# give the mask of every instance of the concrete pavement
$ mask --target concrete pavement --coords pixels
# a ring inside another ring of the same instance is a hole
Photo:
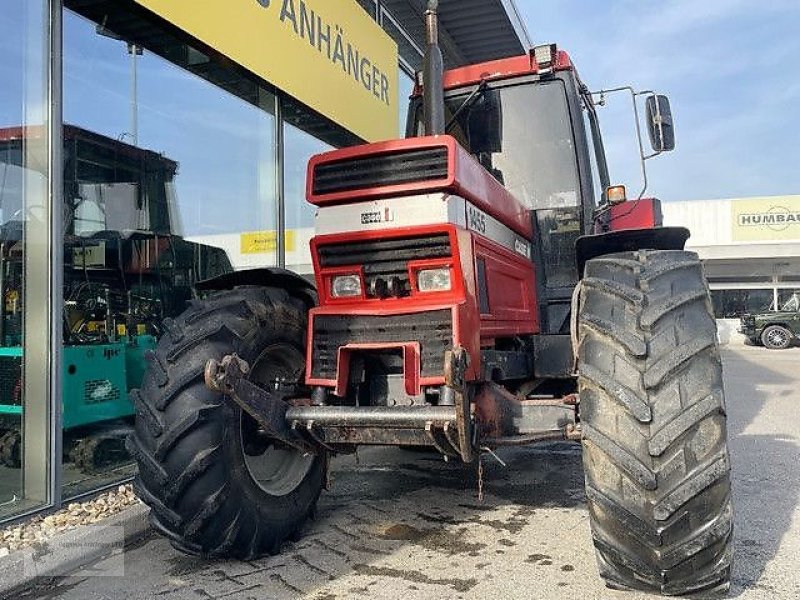
[[[447,598],[474,599],[497,598],[554,599],[563,598],[642,599],[648,595],[615,593],[605,588],[597,575],[585,507],[579,446],[559,443],[533,448],[510,449],[499,453],[507,468],[487,459],[484,503],[478,503],[476,473],[457,464],[446,464],[435,456],[392,449],[361,450],[358,463],[353,456],[336,459],[332,491],[323,494],[318,518],[299,542],[287,546],[279,557],[250,562],[200,560],[177,553],[162,539],[151,535],[125,554],[125,577],[95,577],[102,564],[95,565],[93,571],[41,583],[18,598],[113,599],[309,598],[319,600],[339,600],[347,598],[416,599]],[[731,596],[745,598],[800,598],[800,579],[795,562],[800,553],[800,348],[780,352],[748,347],[731,347],[724,350],[730,441],[734,473],[736,536],[735,566]]]

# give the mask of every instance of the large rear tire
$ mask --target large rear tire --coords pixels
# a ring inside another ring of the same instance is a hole
[[[579,314],[579,389],[588,508],[599,571],[610,588],[634,589],[670,595],[724,593],[730,584],[732,513],[721,361],[716,341],[716,326],[701,265],[695,254],[681,251],[639,251],[603,256],[586,262]]]
[[[326,477],[326,456],[301,453],[260,436],[256,423],[227,398],[206,388],[203,375],[206,362],[235,352],[251,365],[251,379],[267,384],[282,380],[290,385],[300,381],[303,373],[306,321],[304,307],[281,290],[266,288],[242,288],[193,303],[192,307],[175,321],[167,320],[164,335],[155,351],[147,355],[149,366],[140,391],[132,393],[136,408],[135,430],[127,446],[138,462],[139,472],[134,484],[138,496],[151,507],[150,523],[181,551],[207,556],[252,559],[265,554],[276,554],[286,539],[296,537],[315,507]]]

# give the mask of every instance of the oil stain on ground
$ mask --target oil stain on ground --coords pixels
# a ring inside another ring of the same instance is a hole
[[[450,555],[476,553],[486,548],[486,543],[468,542],[463,539],[467,532],[467,528],[462,528],[455,532],[442,528],[419,528],[403,523],[399,523],[390,526],[383,531],[382,537],[389,540],[410,542],[427,549]]]
[[[552,565],[552,558],[550,555],[537,553],[529,555],[525,562],[530,563],[544,565]]]
[[[398,569],[386,567],[381,567],[359,564],[361,565],[355,565],[354,570],[360,575],[395,578],[416,584],[441,585],[450,587],[457,592],[466,592],[470,590],[478,584],[478,580],[474,578],[464,579],[452,578],[444,579],[432,578],[425,574],[419,571]]]

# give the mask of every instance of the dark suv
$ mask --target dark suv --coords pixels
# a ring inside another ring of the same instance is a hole
[[[779,310],[755,314],[746,314],[741,317],[741,326],[739,331],[747,337],[752,344],[761,344],[770,349],[784,349],[790,347],[796,340],[800,339],[800,295],[796,292]]]

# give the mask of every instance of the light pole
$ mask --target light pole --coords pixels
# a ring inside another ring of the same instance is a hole
[[[131,107],[131,116],[130,131],[122,134],[119,139],[123,139],[126,135],[130,135],[133,146],[138,146],[138,65],[137,57],[143,55],[143,48],[132,42],[126,42],[128,54],[131,56],[131,78],[130,89],[131,97],[130,101]],[[107,28],[107,16],[102,23],[97,24],[96,29],[96,33],[101,36],[120,41],[125,41],[122,37],[113,31]]]
[[[131,134],[134,146],[138,146],[138,80],[137,57],[143,55],[143,49],[138,45],[129,42],[127,45],[128,52],[131,57]]]

